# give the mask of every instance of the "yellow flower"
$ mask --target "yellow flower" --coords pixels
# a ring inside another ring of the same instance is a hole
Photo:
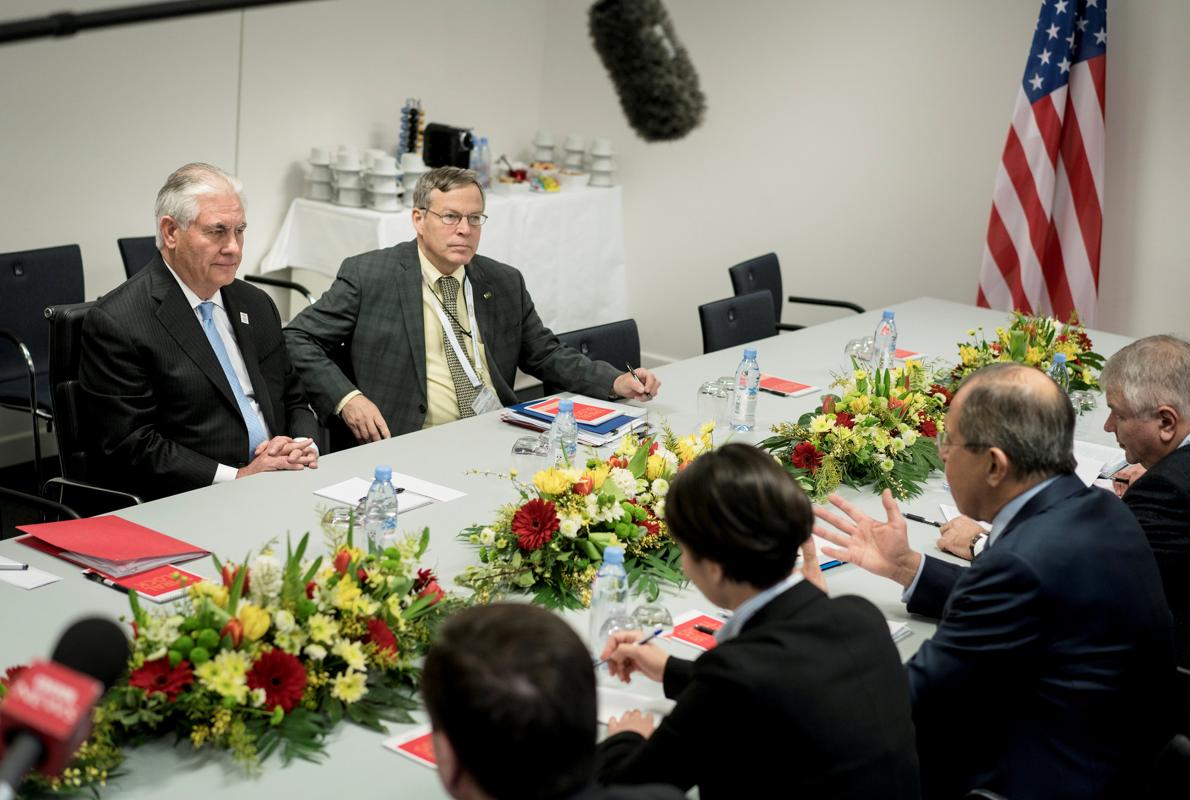
[[[835,419],[833,415],[823,414],[815,416],[810,422],[809,427],[810,433],[825,433],[831,430],[835,425]]]
[[[602,464],[593,469],[585,470],[584,475],[590,478],[592,482],[593,490],[597,492],[600,490],[610,473],[610,468],[606,464]]]
[[[979,360],[979,352],[973,347],[966,345],[961,345],[959,348],[960,358],[964,366],[969,366],[974,365]]]
[[[358,642],[350,641],[341,639],[333,647],[331,652],[341,658],[347,664],[350,669],[357,670],[364,670],[366,666],[365,656],[362,648]]]
[[[268,612],[252,604],[244,603],[237,608],[237,616],[242,624],[244,636],[250,641],[258,641],[267,631],[270,624],[270,616]]]
[[[224,609],[228,603],[229,591],[227,587],[208,581],[202,581],[202,582],[191,584],[189,588],[190,595],[192,599],[197,601],[207,596],[217,606]]]
[[[666,469],[666,463],[663,457],[657,454],[649,455],[646,462],[646,477],[651,481],[663,475]]]
[[[853,374],[853,378],[854,382],[858,383],[867,379],[868,375],[865,370],[855,370]]]
[[[690,438],[684,438],[677,441],[677,450],[676,454],[680,463],[688,463],[697,457],[698,453],[693,442]]]
[[[349,705],[358,701],[367,694],[366,681],[366,676],[363,672],[347,671],[334,678],[332,682],[331,695]]]
[[[246,674],[250,665],[246,655],[236,651],[225,651],[221,652],[214,658],[198,666],[194,671],[200,682],[204,687],[224,697],[233,697],[237,703],[246,703],[248,692]]]
[[[715,421],[708,421],[699,426],[698,433],[700,436],[708,439],[708,446],[709,444],[709,437],[712,435],[715,428]]]
[[[1025,362],[1027,365],[1034,366],[1040,364],[1044,357],[1042,350],[1036,346],[1031,346],[1027,348],[1025,356]]]
[[[630,459],[635,453],[639,446],[639,443],[635,436],[624,436],[621,441],[615,452],[618,455],[624,456]]]
[[[534,474],[533,484],[543,493],[553,495],[559,495],[565,492],[576,480],[569,471],[551,468]]]
[[[350,610],[363,593],[360,587],[348,576],[344,575],[329,593],[329,600],[332,606],[341,610]]]
[[[859,394],[850,398],[847,402],[849,409],[856,414],[863,414],[871,411],[871,398],[865,394]]]
[[[311,641],[329,644],[338,636],[339,631],[337,622],[332,617],[319,613],[310,616],[306,623]]]

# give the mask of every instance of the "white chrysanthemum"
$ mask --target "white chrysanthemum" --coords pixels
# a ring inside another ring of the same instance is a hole
[[[825,433],[835,427],[835,419],[833,415],[822,414],[815,416],[810,422],[809,427],[810,433]]]
[[[659,499],[665,497],[669,488],[669,482],[661,477],[652,482],[651,490],[654,496]]]
[[[627,469],[619,468],[613,468],[610,473],[609,478],[628,498],[635,497],[637,480]]]
[[[890,443],[889,449],[894,454],[898,454],[902,452],[906,449],[906,441],[902,438],[893,438]]]
[[[662,497],[654,504],[654,512],[657,517],[664,520],[666,500]]]
[[[305,647],[304,654],[312,660],[320,662],[325,659],[327,652],[323,646],[316,644],[310,644]]]
[[[358,642],[351,641],[344,639],[340,639],[333,647],[331,651],[342,659],[350,669],[361,671],[366,670],[366,659],[362,648]]]
[[[662,455],[667,467],[667,473],[672,475],[677,472],[679,464],[679,460],[677,455],[671,451],[665,450]],[[699,445],[698,454],[705,452],[706,446],[699,439]]]
[[[559,531],[562,536],[569,539],[574,539],[582,525],[581,519],[575,516],[567,515],[560,520],[560,527]]]
[[[300,653],[308,640],[306,632],[297,627],[285,632],[279,632],[274,635],[273,640],[275,645],[284,651],[293,655]]]
[[[250,699],[251,703],[254,708],[259,708],[263,706],[267,698],[267,694],[263,688],[258,688],[250,690]]]
[[[282,587],[283,569],[279,561],[270,554],[261,554],[254,559],[249,568],[250,579],[249,596],[254,603],[261,606],[266,606],[279,595]]]
[[[895,466],[895,462],[891,459],[886,459],[880,460],[880,468],[885,472],[891,472]]]
[[[903,434],[902,438],[907,448],[908,447],[912,447],[917,441],[919,437],[918,432],[911,430]]]
[[[495,531],[489,527],[484,527],[479,534],[479,542],[481,545],[490,547],[494,544],[496,536]]]
[[[296,625],[296,621],[292,613],[285,609],[278,609],[273,616],[273,623],[277,632],[281,633],[285,633],[294,629]]]

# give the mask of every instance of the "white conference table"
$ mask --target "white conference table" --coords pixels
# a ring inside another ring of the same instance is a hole
[[[489,190],[480,250],[483,255],[514,266],[521,272],[544,325],[560,333],[616,320],[628,306],[628,278],[623,229],[622,191],[620,187],[597,188],[572,186],[556,193],[521,193],[508,196]],[[262,274],[291,267],[314,271],[334,279],[344,258],[414,239],[410,208],[388,213],[301,198],[293,200],[274,242],[260,264]],[[597,292],[600,302],[591,303],[592,291]]]
[[[463,527],[490,519],[497,506],[515,498],[509,482],[471,471],[505,471],[511,466],[510,447],[525,431],[501,423],[494,414],[325,456],[318,470],[267,474],[199,490],[121,511],[122,516],[237,560],[269,540],[311,531],[313,545],[322,545],[317,508],[330,506],[312,492],[353,476],[368,477],[376,463],[466,492],[466,497],[417,509],[401,517],[399,527],[411,533],[429,525],[432,540],[424,562],[438,570],[446,585],[475,558],[470,547],[455,537]],[[127,752],[126,774],[103,795],[124,798],[189,797],[214,791],[226,799],[322,794],[337,780],[357,798],[445,797],[433,772],[381,747],[382,735],[343,723],[328,741],[328,758],[321,766],[300,761],[283,768],[278,758],[266,763],[260,776],[248,777],[224,755],[174,747],[169,737]],[[84,580],[72,566],[9,540],[0,543],[0,553],[65,577],[58,583],[28,592],[0,582],[0,668],[47,655],[69,619],[87,613],[127,615],[126,596]],[[825,388],[844,367],[843,344],[875,328],[880,311],[873,311],[756,342],[759,362],[764,371]],[[1006,314],[933,299],[919,299],[895,305],[901,347],[953,360],[968,328],[1005,325]],[[681,434],[696,427],[696,389],[702,381],[733,373],[740,355],[735,348],[660,367],[663,389],[649,407],[652,418],[664,418]],[[897,645],[906,660],[935,629],[931,621],[909,616],[900,600],[900,586],[844,564],[825,573],[832,594],[857,594],[868,598],[890,619],[906,622],[914,633]],[[818,395],[787,399],[762,393],[758,407],[758,431],[814,408]],[[931,478],[923,495],[902,504],[902,508],[939,520],[939,502],[951,502],[940,475]],[[1101,428],[1107,412],[1103,403],[1079,419],[1077,437],[1088,442],[1115,444]],[[694,588],[666,596],[665,603],[673,613],[710,606]],[[909,522],[909,535],[914,548],[937,555],[935,527]],[[1106,356],[1128,343],[1129,338],[1091,331],[1096,350]],[[841,493],[871,513],[880,513],[879,496],[846,488]],[[186,564],[192,571],[215,577],[210,558]],[[676,654],[692,658],[696,652],[677,643],[663,644]],[[580,631],[586,631],[585,614],[567,614]],[[651,694],[655,684],[631,689]],[[390,725],[393,735],[410,728]]]

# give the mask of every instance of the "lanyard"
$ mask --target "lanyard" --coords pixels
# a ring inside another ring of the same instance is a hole
[[[483,383],[476,373],[470,359],[455,334],[451,323],[446,316],[442,302],[423,272],[422,275],[424,283],[430,291],[435,301],[434,308],[448,341],[454,352],[472,387],[478,389],[482,387]],[[471,283],[464,276],[463,288],[468,309],[469,324],[477,360],[479,356],[479,331],[475,315],[475,308]]]

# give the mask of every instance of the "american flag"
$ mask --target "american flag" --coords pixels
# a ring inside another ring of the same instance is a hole
[[[1065,320],[1075,310],[1084,324],[1095,323],[1101,244],[1104,164],[1106,53],[1106,0],[1043,0],[996,181],[977,298],[978,306],[1051,314]]]

